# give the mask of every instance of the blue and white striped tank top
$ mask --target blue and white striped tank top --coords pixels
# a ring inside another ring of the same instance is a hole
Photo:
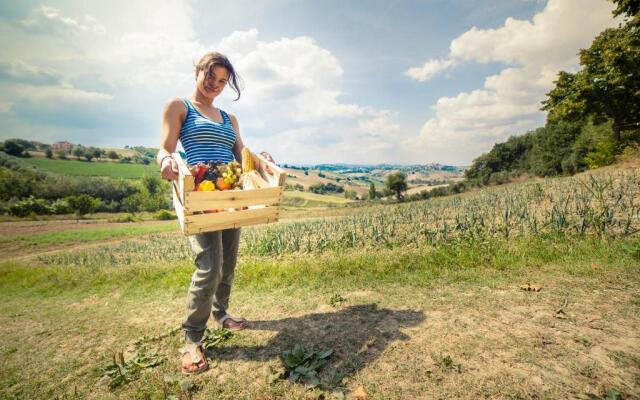
[[[228,162],[234,160],[233,147],[236,140],[236,136],[230,119],[225,111],[220,110],[223,119],[223,123],[218,123],[206,117],[199,112],[188,99],[183,99],[187,109],[187,114],[181,128],[180,135],[180,141],[185,151],[188,165],[194,165],[199,162],[216,161]]]

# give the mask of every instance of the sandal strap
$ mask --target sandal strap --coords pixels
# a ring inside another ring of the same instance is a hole
[[[198,347],[204,354],[204,352],[201,342],[195,343],[187,343],[179,350],[182,355],[189,353],[191,357],[191,363],[196,364],[200,363],[203,359],[199,352],[197,351]]]

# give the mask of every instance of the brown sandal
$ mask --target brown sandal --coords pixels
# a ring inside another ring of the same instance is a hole
[[[217,327],[220,328],[222,327],[227,329],[236,330],[242,330],[246,328],[248,324],[246,319],[232,316],[232,315],[227,314],[215,322],[217,322]],[[225,326],[225,321],[229,321],[238,325],[235,327],[229,326]]]
[[[183,357],[186,353],[190,355],[191,359],[190,367],[187,367],[183,364],[181,368],[183,374],[189,375],[201,373],[207,370],[209,366],[206,358],[204,355],[204,349],[201,343],[189,343],[184,345],[180,350],[180,353]],[[197,368],[193,368],[194,365]]]

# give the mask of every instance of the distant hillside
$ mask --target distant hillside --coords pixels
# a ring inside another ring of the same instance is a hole
[[[334,164],[322,163],[324,164],[305,165],[285,164],[285,167],[296,169],[315,169],[323,171],[335,171],[343,173],[370,173],[375,170],[396,171],[401,171],[406,173],[442,171],[453,172],[462,172],[467,168],[462,166],[443,165],[438,163],[420,164],[409,165],[393,164],[370,164],[370,165],[339,163]]]

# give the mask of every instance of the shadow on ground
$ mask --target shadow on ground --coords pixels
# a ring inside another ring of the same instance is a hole
[[[267,321],[250,321],[249,329],[274,331],[279,332],[263,346],[226,346],[212,349],[206,354],[220,360],[241,360],[266,361],[278,358],[283,351],[292,349],[294,345],[299,343],[316,350],[333,349],[334,353],[324,371],[334,369],[343,376],[352,375],[377,358],[391,342],[411,339],[399,329],[418,325],[427,318],[422,312],[410,310],[394,310],[378,308],[376,304],[349,306],[335,312],[309,314],[301,317]]]

